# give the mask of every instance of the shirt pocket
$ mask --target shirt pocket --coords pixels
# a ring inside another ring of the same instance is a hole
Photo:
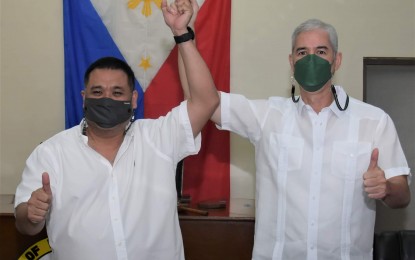
[[[270,159],[272,163],[274,169],[278,169],[278,171],[292,171],[300,169],[302,164],[303,156],[304,139],[284,134],[279,134],[273,133],[270,137],[269,149],[271,158]]]
[[[371,143],[367,142],[359,142],[337,141],[339,142],[334,142],[333,147],[332,157],[331,164],[331,174],[343,179],[348,180],[353,180],[362,179],[363,174],[367,171],[367,168],[370,162],[371,152]]]

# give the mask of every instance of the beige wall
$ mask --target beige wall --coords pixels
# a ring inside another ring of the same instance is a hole
[[[63,60],[63,37],[62,0],[27,1],[1,0],[0,43],[1,66],[0,73],[0,194],[13,193],[19,181],[26,159],[35,146],[58,131],[64,129],[64,122],[63,91],[64,87]]]
[[[351,96],[362,99],[363,77],[363,57],[372,56],[415,56],[415,0],[392,1],[388,0],[338,0],[290,1],[264,0],[259,1],[245,0],[234,0],[232,20],[231,77],[231,91],[243,94],[252,98],[262,98],[272,95],[288,95],[290,88],[290,69],[287,57],[291,48],[290,36],[295,26],[309,18],[319,18],[332,24],[337,28],[339,36],[339,50],[343,52],[343,63],[335,78],[336,83],[344,86]],[[38,143],[64,128],[63,90],[64,86],[63,61],[62,0],[27,1],[1,0],[1,25],[0,111],[0,193],[14,193],[27,157]],[[233,135],[231,141],[232,157],[231,176],[232,180],[231,197],[236,198],[254,198],[254,162],[253,147],[246,141]]]

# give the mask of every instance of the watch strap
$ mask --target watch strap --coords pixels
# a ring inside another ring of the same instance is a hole
[[[187,27],[188,32],[179,36],[174,36],[174,39],[177,45],[178,44],[191,40],[194,40],[195,36],[195,34],[191,27]]]

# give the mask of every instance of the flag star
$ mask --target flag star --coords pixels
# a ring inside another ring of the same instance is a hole
[[[144,3],[142,10],[142,14],[146,17],[150,16],[152,14],[151,3],[152,1],[160,10],[161,8],[161,6],[162,0],[130,0],[128,3],[128,8],[131,9],[135,9],[141,2],[145,2]]]
[[[141,64],[140,62],[139,67],[142,67],[144,70],[145,71],[150,67],[152,67],[150,61],[150,57],[145,58],[144,56],[141,60]]]

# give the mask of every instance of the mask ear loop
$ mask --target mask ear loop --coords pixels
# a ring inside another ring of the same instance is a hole
[[[88,125],[85,117],[83,118],[82,129],[82,135],[86,136],[87,135],[86,131],[88,127]]]
[[[349,97],[347,94],[347,96],[344,108],[341,107],[339,103],[336,91],[334,85],[331,85],[331,90],[337,106],[340,111],[345,111],[348,107],[349,101]]]
[[[132,115],[129,121],[130,121],[129,125],[128,126],[124,132],[124,136],[130,128],[132,124],[135,120],[135,109],[133,109],[132,114]]]
[[[296,103],[299,101],[300,97],[299,96],[296,100],[295,97],[295,86],[293,76],[291,76],[291,86],[292,84],[291,93],[292,100],[295,104]]]
[[[135,120],[135,109],[133,109],[131,118],[130,119],[130,123],[134,122]]]

